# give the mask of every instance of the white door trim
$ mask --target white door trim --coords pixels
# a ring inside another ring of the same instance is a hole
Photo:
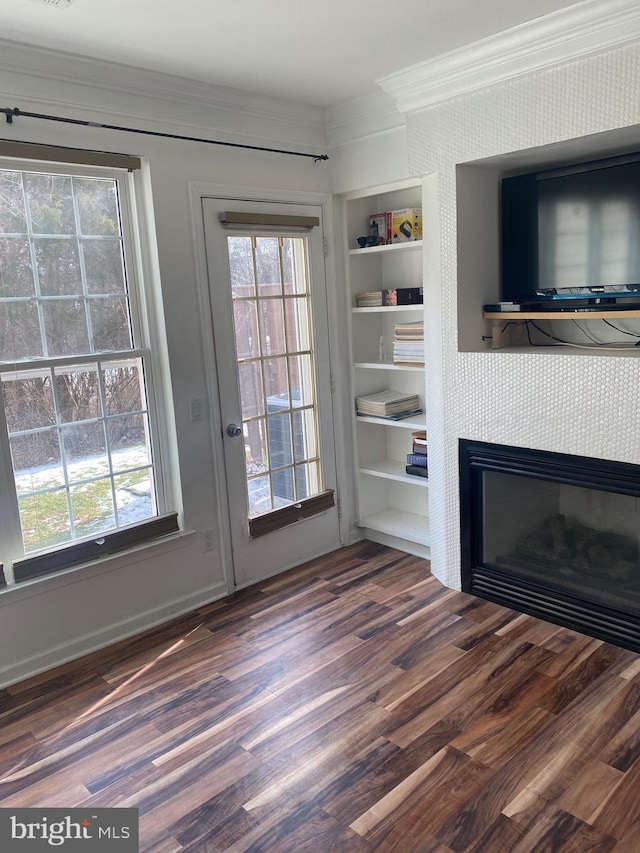
[[[324,234],[329,242],[333,241],[332,195],[324,193],[228,185],[204,182],[189,182],[189,194],[197,288],[201,319],[201,333],[208,393],[207,398],[219,396],[217,369],[210,316],[209,289],[202,204],[203,198],[222,198],[239,199],[267,203],[288,203],[316,205],[321,208]],[[214,485],[217,507],[217,522],[221,537],[220,549],[224,579],[229,593],[236,589],[233,573],[233,559],[229,517],[225,510],[227,488],[222,433],[223,427],[219,406],[210,404],[208,408],[215,477]],[[338,495],[349,494],[348,481],[349,466],[341,457],[341,445],[339,438],[349,427],[341,403],[344,394],[338,384],[344,371],[335,369],[336,391],[333,396],[333,425],[336,459]],[[344,356],[333,329],[339,329],[339,305],[334,258],[335,253],[330,252],[325,261],[326,273],[329,347],[332,363],[335,367]],[[342,543],[348,543],[349,520],[343,512],[340,519],[340,538]]]

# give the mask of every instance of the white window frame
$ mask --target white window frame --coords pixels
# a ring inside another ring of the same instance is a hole
[[[138,537],[140,541],[156,538],[177,529],[176,496],[173,489],[170,463],[171,457],[167,416],[166,379],[161,352],[164,337],[160,330],[158,304],[154,289],[149,241],[149,225],[145,217],[143,174],[141,168],[131,172],[125,168],[52,162],[0,156],[0,169],[44,174],[112,179],[117,186],[127,280],[127,290],[134,348],[117,352],[118,358],[111,352],[98,354],[100,359],[111,361],[140,358],[144,366],[147,411],[156,506],[156,514],[140,524],[148,523],[150,533]],[[25,556],[4,404],[0,404],[0,558],[8,589],[15,586],[13,566]],[[46,561],[48,553],[52,555],[52,567],[35,573],[45,575],[95,558],[96,545],[98,556],[104,539],[102,535],[72,540],[57,547],[40,551],[34,555]],[[52,365],[100,361],[90,354],[40,358],[37,363]],[[128,547],[128,536],[114,535],[115,544],[105,546],[105,554]],[[66,562],[64,553],[83,543],[90,547],[78,550],[80,557],[70,557]],[[16,363],[0,362],[0,372],[9,373],[16,369]],[[127,528],[119,527],[104,532],[108,535],[126,532]],[[23,368],[26,362],[18,362]]]

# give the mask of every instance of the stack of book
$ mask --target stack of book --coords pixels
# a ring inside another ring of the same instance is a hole
[[[376,291],[364,291],[356,294],[356,307],[379,307],[383,305],[383,292],[380,290]]]
[[[426,431],[417,431],[412,433],[412,452],[407,455],[406,473],[413,475],[428,477],[428,464]]]
[[[400,420],[409,416],[422,413],[418,395],[406,393],[390,389],[359,397],[356,400],[357,414],[361,416],[370,416],[394,420]]]
[[[406,366],[423,366],[425,362],[424,343],[424,321],[417,322],[396,324],[394,328],[393,349],[393,363]]]

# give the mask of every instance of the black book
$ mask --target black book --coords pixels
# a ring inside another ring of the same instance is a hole
[[[420,476],[424,477],[428,477],[428,469],[420,466],[408,464],[405,468],[407,474]]]

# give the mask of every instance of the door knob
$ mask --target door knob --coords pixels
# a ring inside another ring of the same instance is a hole
[[[242,428],[234,423],[230,423],[226,428],[226,432],[229,437],[239,437],[242,433]]]

